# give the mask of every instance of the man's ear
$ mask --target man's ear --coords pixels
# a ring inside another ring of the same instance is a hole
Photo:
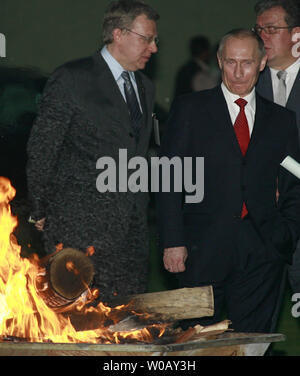
[[[260,72],[263,71],[267,63],[267,58],[268,60],[267,54],[265,54],[261,61],[260,66]]]
[[[122,35],[122,30],[118,28],[117,28],[113,30],[112,34],[114,42],[118,43],[121,39]]]
[[[222,60],[219,54],[217,52],[217,56],[218,64],[221,71],[222,69]]]

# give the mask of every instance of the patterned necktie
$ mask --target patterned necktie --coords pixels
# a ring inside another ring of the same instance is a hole
[[[121,75],[124,80],[124,90],[127,104],[132,122],[133,127],[136,132],[137,135],[142,124],[142,114],[140,108],[134,88],[130,79],[130,77],[128,71],[124,71]]]
[[[285,107],[286,103],[286,82],[287,72],[283,70],[277,73],[277,76],[279,80],[278,87],[278,89],[276,93],[274,93],[274,102],[280,105]]]
[[[242,153],[244,157],[245,155],[249,144],[250,138],[250,136],[248,123],[245,112],[245,106],[249,103],[245,100],[241,98],[240,98],[235,101],[235,103],[240,107],[240,111],[236,119],[234,124],[234,128],[238,142]],[[245,203],[243,203],[241,218],[244,218],[248,213]]]

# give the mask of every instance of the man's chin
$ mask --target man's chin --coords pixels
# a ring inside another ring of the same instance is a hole
[[[267,60],[268,64],[274,57],[274,55],[271,49],[266,49]]]
[[[235,85],[231,87],[230,86],[229,91],[232,93],[241,97],[246,96],[251,90],[250,91],[246,89],[246,88],[241,85]]]
[[[145,69],[146,65],[146,62],[143,62],[138,64],[138,68],[136,69],[141,70]]]

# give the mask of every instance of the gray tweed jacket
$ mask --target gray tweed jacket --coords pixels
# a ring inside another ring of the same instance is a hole
[[[96,167],[97,159],[103,156],[111,156],[118,163],[119,148],[127,148],[128,159],[135,156],[146,157],[152,128],[152,111],[154,100],[154,87],[148,78],[141,72],[135,72],[144,118],[138,140],[134,134],[127,106],[108,66],[98,51],[92,56],[67,63],[56,69],[49,79],[43,94],[38,115],[32,129],[28,145],[28,164],[27,169],[29,197],[32,205],[31,216],[35,219],[46,217],[45,234],[46,247],[50,253],[59,241],[82,249],[92,243],[111,227],[122,231],[122,227],[132,213],[137,211],[145,217],[148,200],[148,193],[99,193],[96,188],[96,179],[100,172]],[[111,231],[111,236],[116,237],[115,231]]]

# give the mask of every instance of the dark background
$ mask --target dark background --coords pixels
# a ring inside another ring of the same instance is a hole
[[[52,72],[54,68],[68,60],[92,54],[101,44],[101,28],[104,11],[110,1],[102,0],[1,0],[0,17],[0,32],[6,36],[7,44],[7,58],[0,60],[0,64],[7,64],[22,67],[32,67],[37,68],[46,74]],[[155,59],[155,75],[154,79],[157,89],[157,103],[168,110],[173,88],[175,74],[180,65],[185,61],[188,55],[188,42],[191,37],[198,34],[203,34],[208,36],[213,44],[217,43],[220,37],[226,32],[235,27],[252,27],[255,20],[253,8],[256,0],[216,0],[212,1],[202,0],[151,0],[147,2],[158,11],[161,17],[158,26],[160,42],[159,51]]]

